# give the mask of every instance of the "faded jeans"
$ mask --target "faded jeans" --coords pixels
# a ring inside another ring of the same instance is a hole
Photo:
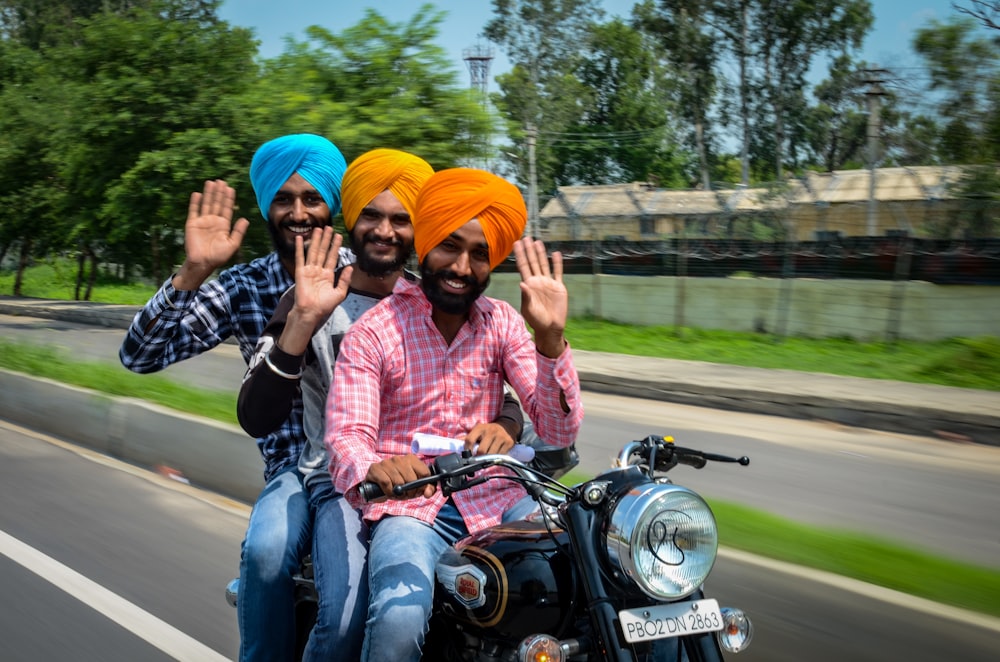
[[[469,533],[454,503],[449,498],[432,525],[408,516],[392,516],[384,518],[373,526],[368,559],[370,589],[371,593],[362,659],[371,662],[390,660],[394,662],[418,662],[433,604],[434,573],[437,560],[455,542]],[[535,509],[538,505],[527,495],[504,513],[503,521],[522,519]]]
[[[274,476],[265,486],[252,509],[246,534],[242,547],[237,615],[241,642],[239,658],[242,662],[295,660],[294,597],[293,575],[298,569],[309,544],[312,519],[301,473],[292,465]]]
[[[308,488],[310,503],[314,514],[312,554],[314,579],[319,599],[316,622],[310,635],[303,657],[304,661],[356,660],[360,658],[368,604],[367,557],[368,531],[360,516],[334,488],[327,476],[325,479],[311,481]]]

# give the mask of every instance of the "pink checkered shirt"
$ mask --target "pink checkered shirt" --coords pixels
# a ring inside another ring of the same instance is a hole
[[[481,296],[451,345],[447,345],[431,319],[431,306],[418,284],[399,279],[393,294],[360,318],[345,335],[336,364],[336,375],[328,395],[326,444],[331,456],[330,467],[336,489],[354,506],[363,508],[365,518],[374,522],[387,515],[408,515],[431,523],[446,501],[439,489],[431,499],[390,500],[362,505],[355,487],[364,480],[370,465],[392,455],[409,454],[413,433],[420,432],[461,439],[476,423],[492,421],[502,409],[504,382],[510,383],[540,436],[552,445],[567,446],[575,440],[583,417],[578,377],[569,347],[555,360],[539,354],[521,316],[506,302]],[[526,494],[523,488],[511,481],[494,480],[452,495],[470,533],[500,523],[503,512]],[[564,393],[570,412],[563,413],[559,394]]]

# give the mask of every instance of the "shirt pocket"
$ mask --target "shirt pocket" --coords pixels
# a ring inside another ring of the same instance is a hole
[[[486,367],[477,367],[471,370],[468,366],[456,369],[453,379],[452,395],[457,397],[459,402],[448,403],[452,405],[460,404],[462,426],[468,431],[476,424],[490,422],[498,416],[502,406],[504,383],[502,372]]]

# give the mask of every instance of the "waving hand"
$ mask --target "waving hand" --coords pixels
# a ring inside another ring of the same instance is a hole
[[[542,241],[525,237],[514,243],[514,252],[521,279],[521,314],[535,333],[536,344],[541,354],[553,358],[561,354],[565,344],[563,334],[568,316],[568,293],[562,279],[563,273],[562,254],[555,251],[551,257],[551,266]]]

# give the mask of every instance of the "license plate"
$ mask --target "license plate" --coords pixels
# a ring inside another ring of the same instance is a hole
[[[623,610],[618,613],[623,634],[627,642],[633,643],[721,630],[723,626],[722,616],[718,603],[715,599],[705,599],[692,602],[658,605],[635,609]]]

